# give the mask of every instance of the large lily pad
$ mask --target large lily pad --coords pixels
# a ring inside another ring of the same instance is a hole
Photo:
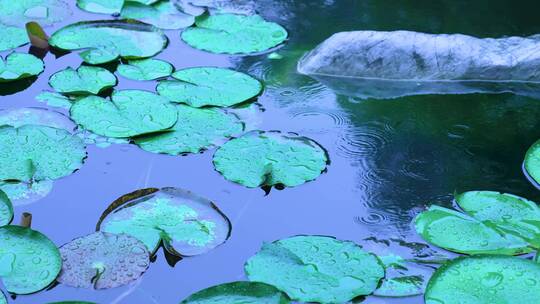
[[[188,191],[174,188],[165,188],[161,189],[144,189],[126,195],[120,198],[109,207],[102,216],[98,225],[99,230],[112,233],[124,233],[134,236],[143,242],[152,253],[156,252],[161,242],[169,253],[179,256],[191,256],[204,253],[225,242],[231,230],[229,221],[217,208],[212,202],[204,198],[199,197]]]
[[[310,139],[291,134],[283,134],[275,132],[254,131],[226,143],[216,151],[213,160],[215,168],[227,179],[251,188],[263,186],[283,185],[289,187],[297,186],[315,179],[325,170],[328,160],[326,153],[323,148]]]
[[[53,34],[49,40],[49,44],[57,48],[70,51],[77,50],[81,50],[80,55],[84,61],[90,64],[100,64],[116,60],[120,57],[127,59],[137,59],[151,57],[162,51],[168,43],[167,37],[161,31],[150,25],[130,20],[103,21],[94,21],[80,22],[66,26]]]
[[[20,53],[11,53],[4,59],[0,57],[0,82],[9,82],[13,81],[38,75],[44,70],[44,64],[42,60],[30,54]]]
[[[15,1],[9,0],[0,0],[0,23],[12,26],[23,26],[27,23],[33,21],[37,22],[42,26],[47,26],[62,21],[72,13],[69,7],[65,2],[58,0],[19,0]]]
[[[199,67],[185,69],[175,72],[172,76],[179,81],[162,80],[157,87],[157,92],[175,102],[184,103],[194,107],[213,106],[227,107],[244,102],[258,95],[262,89],[262,84],[257,80],[246,74],[232,70],[220,68],[206,67]]]
[[[26,125],[18,128],[14,128],[10,126],[4,126],[0,127],[0,180],[35,181],[39,181],[49,179],[57,179],[69,175],[81,167],[86,156],[86,150],[84,144],[81,139],[62,129],[58,129],[44,126],[30,125]]]
[[[126,78],[133,80],[143,81],[154,80],[159,78],[166,77],[170,76],[174,69],[172,65],[166,61],[154,59],[143,59],[141,60],[131,60],[126,63],[128,64],[122,64],[118,66],[117,70],[120,75]]]
[[[272,22],[268,22],[258,15],[249,16],[232,14],[218,14],[216,15],[203,15],[196,18],[196,27],[186,29],[182,34],[182,39],[190,45],[196,48],[214,53],[243,54],[262,52],[275,47],[282,43],[287,39],[288,35],[287,31],[280,25]]]
[[[97,94],[105,89],[113,87],[117,84],[117,80],[114,74],[103,68],[90,66],[81,66],[76,70],[70,67],[66,69],[53,74],[49,80],[49,84],[58,92],[66,94],[82,95],[89,94]]]
[[[526,154],[524,162],[524,168],[529,176],[538,186],[540,183],[540,141],[537,141],[529,148]]]
[[[149,5],[138,2],[127,1],[124,5],[121,12],[121,17],[131,19],[135,19],[155,26],[162,29],[175,30],[188,27],[194,24],[195,18],[191,15],[179,11],[171,1],[159,1],[151,5]]]
[[[182,301],[181,304],[214,304],[218,303],[227,304],[235,304],[239,303],[246,304],[288,304],[290,301],[287,296],[273,286],[264,283],[254,282],[232,282],[211,287],[200,291],[190,296]]]
[[[0,23],[0,37],[3,37],[0,40],[0,51],[4,51],[13,49],[26,44],[29,43],[29,39],[24,29],[18,27],[6,26]]]
[[[0,110],[0,126],[7,125],[17,128],[26,125],[38,125],[51,127],[65,130],[71,133],[75,132],[77,125],[69,118],[65,115],[61,113],[43,108],[27,107],[29,108],[17,108],[2,110]]]
[[[537,303],[540,296],[540,285],[538,281],[540,276],[540,265],[530,260],[504,256],[478,256],[474,257],[459,258],[439,268],[432,277],[427,287],[425,298],[426,304],[497,304],[520,303]]]
[[[4,191],[0,190],[0,226],[4,226],[10,224],[13,218],[13,206],[10,200]]]
[[[491,226],[465,214],[449,209],[434,205],[427,210],[419,214],[415,220],[416,231],[427,241],[435,245],[454,252],[469,254],[494,254],[513,255],[529,252],[528,243],[524,240],[511,234],[503,234],[496,230]]]
[[[19,294],[30,294],[41,290],[50,285],[55,280],[61,269],[62,262],[59,251],[54,243],[49,240],[46,236],[29,228],[18,226],[5,226],[0,228],[0,238],[2,241],[2,246],[0,246],[0,276],[5,287],[10,293]]]
[[[216,145],[237,134],[240,134],[243,130],[243,124],[239,121],[237,117],[215,108],[198,109],[183,105],[177,105],[178,117],[178,121],[174,127],[168,132],[136,138],[134,142],[144,150],[155,153],[163,153],[173,155],[177,155],[185,153],[197,153],[209,147]]]
[[[14,206],[20,206],[30,204],[40,200],[47,196],[53,188],[54,182],[49,180],[43,180],[43,181],[27,183],[25,182],[10,182],[0,181],[0,190],[6,193],[9,198]]]
[[[306,302],[335,303],[345,303],[358,296],[371,294],[377,287],[380,280],[384,277],[385,271],[380,261],[373,255],[366,252],[354,243],[337,240],[333,238],[320,236],[298,236],[263,245],[261,251],[247,261],[245,269],[250,280],[270,284],[287,293],[292,300]]]
[[[87,236],[75,239],[69,243],[64,245],[59,249],[63,260],[62,272],[58,278],[58,282],[70,286],[82,288],[107,289],[125,285],[139,278],[146,271],[150,264],[149,253],[144,244],[137,239],[125,234],[113,234],[100,232],[96,232]]]
[[[177,120],[177,112],[175,107],[165,98],[150,92],[138,90],[125,90],[113,92],[111,101],[97,96],[89,96],[78,101],[71,107],[70,113],[73,120],[86,129],[91,131],[99,135],[116,138],[126,138],[165,130],[173,126]]]

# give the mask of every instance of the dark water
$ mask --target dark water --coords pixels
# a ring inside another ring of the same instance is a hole
[[[43,200],[28,206],[16,207],[17,217],[24,211],[34,213],[33,227],[47,235],[58,245],[92,232],[103,209],[117,197],[139,188],[171,186],[186,188],[215,201],[233,223],[232,237],[223,245],[205,255],[185,259],[172,268],[166,263],[161,252],[142,279],[131,286],[98,292],[60,286],[31,296],[19,296],[13,303],[24,304],[74,299],[116,304],[159,303],[176,303],[193,292],[216,284],[244,279],[243,264],[263,243],[299,234],[329,235],[363,244],[381,253],[390,252],[407,255],[412,242],[421,242],[409,224],[416,214],[431,203],[449,204],[454,191],[479,190],[499,190],[539,200],[539,192],[522,176],[521,165],[526,149],[540,137],[540,101],[508,94],[488,95],[420,96],[389,100],[361,100],[337,95],[314,80],[296,73],[296,62],[301,55],[335,32],[350,30],[394,30],[403,29],[436,33],[462,33],[485,37],[540,34],[539,3],[535,1],[443,1],[347,0],[271,1],[261,0],[261,14],[268,19],[283,24],[291,33],[291,40],[278,53],[285,57],[276,61],[265,56],[231,57],[206,53],[192,49],[181,42],[177,31],[166,32],[171,42],[168,48],[156,57],[170,61],[177,69],[194,66],[232,67],[265,81],[266,91],[258,100],[265,112],[252,112],[248,117],[256,128],[296,132],[314,139],[328,150],[331,160],[328,172],[315,181],[296,188],[271,192],[267,197],[262,190],[245,188],[227,181],[212,169],[212,151],[182,158],[151,154],[129,145],[113,145],[107,148],[88,147],[89,156],[82,169],[69,177],[56,181],[52,193]],[[0,98],[0,108],[42,106],[33,99],[43,89],[48,89],[47,80],[51,74],[68,66],[77,67],[81,61],[76,53],[56,59],[50,54],[45,58],[46,70],[28,90]],[[119,89],[133,88],[154,90],[156,82],[141,83],[120,78]],[[74,7],[75,15],[69,20],[46,31],[51,32],[58,27],[82,19],[100,19],[99,15],[82,13]],[[423,303],[421,296],[402,300],[369,298],[367,303]],[[366,238],[386,240],[390,246],[378,245]]]

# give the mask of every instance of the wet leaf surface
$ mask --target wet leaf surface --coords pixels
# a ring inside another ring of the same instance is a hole
[[[56,0],[19,0],[15,1],[9,0],[0,0],[0,23],[6,25],[22,27],[27,23],[33,21],[37,22],[42,26],[48,26],[63,20],[72,13],[69,7],[64,1]]]
[[[140,60],[129,60],[126,64],[122,64],[118,66],[117,71],[120,75],[124,77],[132,80],[145,81],[153,80],[164,77],[167,77],[171,75],[174,69],[172,65],[166,61],[155,59],[144,59]]]
[[[36,100],[39,102],[45,103],[47,105],[51,107],[67,109],[71,109],[72,102],[69,97],[67,97],[59,93],[53,92],[43,91],[45,92],[42,92],[36,96]]]
[[[381,297],[408,297],[423,294],[427,283],[426,279],[424,277],[425,274],[430,275],[432,274],[424,269],[420,270],[414,263],[411,263],[399,256],[391,255],[379,256],[379,258],[384,265],[386,274],[382,282],[381,286],[374,291],[373,295]]]
[[[0,291],[0,304],[6,304],[8,303],[6,298],[2,291]]]
[[[18,27],[6,26],[0,23],[0,36],[3,39],[0,39],[0,51],[5,51],[10,50],[29,43],[29,40],[24,29]]]
[[[526,153],[524,164],[524,168],[526,172],[529,176],[537,185],[540,184],[540,141],[537,141],[530,147]]]
[[[38,201],[42,199],[48,195],[51,191],[55,182],[48,180],[44,180],[44,181],[28,183],[22,182],[4,182],[0,181],[0,190],[4,191],[12,202],[14,206],[18,206],[27,205]]]
[[[3,58],[0,57],[0,82],[10,82],[21,79],[39,75],[44,69],[44,64],[42,60],[30,54],[20,53],[12,53]]]
[[[46,126],[59,129],[63,129],[71,133],[75,132],[77,126],[70,118],[63,114],[46,108],[29,107],[27,108],[15,108],[3,110],[0,110],[0,126],[5,125],[11,126],[17,128],[26,125],[35,125]]]
[[[245,304],[288,304],[290,301],[287,296],[273,286],[267,284],[255,282],[233,282],[211,287],[200,291],[190,296],[182,301],[181,304],[212,304],[216,303],[231,304],[236,304],[240,303]]]
[[[155,26],[162,29],[175,30],[188,27],[194,24],[196,18],[191,15],[179,11],[171,1],[158,1],[152,5],[148,5],[138,2],[127,1],[124,5],[121,12],[121,18],[135,19]]]
[[[13,207],[12,203],[9,198],[3,190],[0,190],[0,227],[3,226],[7,225],[12,222],[13,216]]]
[[[104,90],[112,87],[117,84],[117,80],[114,74],[103,68],[99,67],[85,66],[81,66],[76,70],[70,67],[66,69],[53,74],[49,80],[50,86],[60,93],[79,95],[92,94],[96,95]]]
[[[77,6],[81,9],[92,13],[111,14],[109,15],[115,14],[119,14],[124,4],[124,0],[77,0]]]

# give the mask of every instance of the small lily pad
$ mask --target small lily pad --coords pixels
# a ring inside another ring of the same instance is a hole
[[[226,143],[216,151],[213,160],[216,170],[229,180],[251,188],[266,186],[283,185],[289,187],[293,187],[315,179],[326,169],[328,158],[324,149],[311,139],[291,134],[284,134],[277,132],[252,131],[238,138],[233,139]]]
[[[139,59],[151,57],[162,51],[166,46],[168,42],[167,37],[158,29],[150,25],[130,20],[105,20],[101,21],[90,21],[80,22],[66,26],[53,34],[49,40],[49,44],[59,49],[70,51],[81,50],[80,55],[84,61],[90,64],[101,64],[116,60],[120,57],[126,59]]]
[[[166,77],[170,76],[173,71],[173,66],[169,63],[165,61],[156,59],[143,59],[141,60],[131,60],[126,63],[128,64],[122,64],[118,66],[117,70],[120,75],[128,79],[142,81],[154,80],[159,78]]]
[[[373,295],[381,297],[406,297],[419,295],[424,293],[426,282],[423,275],[424,271],[415,273],[418,267],[413,264],[408,262],[401,257],[392,255],[378,257],[383,262],[386,272],[385,277],[382,282],[381,286],[374,291]]]
[[[96,95],[105,89],[113,87],[117,84],[117,80],[114,74],[103,68],[90,66],[81,66],[76,70],[70,67],[66,69],[53,74],[49,80],[49,84],[58,92],[66,94],[81,95],[85,95],[92,94]]]
[[[384,277],[385,273],[383,266],[377,257],[364,251],[357,245],[351,242],[341,241],[329,237],[317,236],[298,236],[281,240],[272,243],[265,244],[261,250],[247,261],[245,268],[248,278],[252,281],[267,283],[274,286],[288,294],[292,300],[304,302],[335,303],[345,303],[359,296],[371,294],[377,287],[380,280]]]
[[[81,139],[71,134],[67,130],[35,125],[26,125],[18,128],[7,126],[0,126],[0,180],[11,180],[28,182],[32,180],[37,181],[57,179],[71,174],[82,166],[84,158],[86,157],[86,150],[84,144]]]
[[[42,60],[30,54],[20,53],[11,53],[4,59],[0,57],[0,82],[9,82],[21,79],[39,75],[44,69],[44,64]]]
[[[246,101],[258,95],[262,89],[262,84],[257,80],[243,73],[228,69],[208,67],[198,67],[185,69],[175,72],[172,76],[179,81],[169,80],[161,81],[157,87],[158,94],[166,97],[175,102],[184,103],[194,107],[212,106],[229,107]]]
[[[59,93],[53,92],[44,91],[39,94],[35,97],[38,102],[40,102],[44,103],[49,106],[54,107],[66,109],[70,109],[72,104],[72,100],[70,98]]]
[[[0,36],[3,39],[0,39],[0,51],[4,51],[13,49],[29,43],[29,39],[24,29],[18,27],[6,26],[0,23]]]
[[[143,242],[152,253],[156,252],[161,242],[169,253],[179,256],[192,256],[202,254],[225,242],[231,230],[229,221],[217,208],[212,202],[204,198],[199,197],[188,191],[175,188],[164,188],[160,189],[143,189],[126,195],[113,202],[102,216],[98,226],[99,230],[111,233],[124,233],[134,236]]]
[[[239,121],[237,117],[215,108],[208,108],[200,109],[182,105],[177,105],[178,117],[178,121],[170,131],[158,134],[141,137],[134,140],[137,145],[148,152],[176,155],[187,153],[197,153],[205,149],[223,142],[234,135],[239,134],[243,131],[243,124]]]
[[[264,283],[254,282],[232,282],[211,287],[200,291],[183,300],[180,304],[213,304],[217,303],[228,304],[236,304],[240,303],[245,304],[288,304],[290,301],[287,296],[273,286]]]
[[[196,18],[191,15],[179,11],[171,1],[159,1],[151,5],[149,5],[138,2],[127,1],[124,5],[121,12],[121,18],[135,19],[155,26],[162,29],[175,30],[188,27],[194,24]]]
[[[440,267],[432,277],[427,287],[425,298],[425,304],[497,304],[520,303],[536,303],[540,297],[540,265],[530,260],[513,257],[488,255],[488,256],[465,257],[456,259]]]
[[[77,126],[70,118],[61,113],[43,108],[27,107],[29,108],[17,108],[2,110],[0,110],[0,126],[7,125],[17,128],[26,125],[37,125],[46,126],[54,128],[63,129],[71,133],[72,133],[76,130]]]
[[[9,0],[0,0],[0,23],[12,26],[23,26],[27,23],[33,21],[37,22],[42,26],[48,26],[58,22],[62,21],[67,17],[71,15],[71,11],[67,3],[57,0],[19,0],[15,1]]]
[[[27,205],[33,203],[42,199],[48,195],[53,188],[54,182],[49,180],[42,180],[44,181],[27,183],[23,182],[6,182],[0,181],[0,190],[4,191],[11,201],[14,206],[18,206]]]
[[[81,9],[85,11],[93,13],[108,14],[112,15],[115,14],[119,14],[124,4],[124,0],[77,0],[77,6]]]
[[[5,226],[0,228],[0,238],[2,241],[2,246],[0,246],[0,276],[6,289],[11,293],[18,294],[30,294],[41,290],[52,284],[60,272],[62,261],[57,246],[44,235],[29,228],[18,226]]]
[[[62,272],[58,278],[58,282],[69,286],[83,288],[107,289],[125,285],[139,278],[146,271],[150,264],[149,253],[144,244],[137,239],[125,234],[113,234],[100,232],[96,232],[87,236],[75,239],[69,243],[64,245],[59,249],[63,260]]]
[[[165,98],[150,92],[138,90],[125,90],[113,92],[110,100],[95,96],[89,96],[78,101],[71,107],[70,113],[73,120],[86,129],[103,136],[115,138],[126,138],[165,130],[173,126],[177,121],[177,112],[175,107]]]
[[[185,30],[182,34],[182,38],[185,42],[194,47],[203,50],[215,53],[238,54],[246,54],[266,51],[275,47],[281,44],[287,39],[288,35],[287,31],[280,25],[272,22],[268,22],[258,15],[249,16],[233,14],[219,14],[215,15],[203,15],[196,18],[196,27],[192,27]]]
[[[0,227],[3,226],[8,225],[12,221],[14,213],[13,212],[13,206],[10,200],[4,191],[0,190]]]
[[[540,183],[540,140],[532,145],[528,150],[525,157],[524,164],[524,168],[526,172],[538,186]]]

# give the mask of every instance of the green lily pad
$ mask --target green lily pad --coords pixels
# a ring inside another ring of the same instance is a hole
[[[70,114],[73,120],[86,129],[103,136],[115,138],[126,138],[165,130],[173,126],[177,120],[177,112],[175,107],[165,98],[150,92],[138,90],[125,90],[114,92],[110,100],[95,96],[89,96],[78,101],[71,107]]]
[[[524,168],[526,172],[529,176],[537,185],[540,184],[540,140],[532,145],[528,150],[525,157],[524,164]]]
[[[112,15],[113,14],[119,14],[124,4],[124,0],[77,0],[77,6],[81,9],[85,11],[93,13],[108,14]]]
[[[205,149],[223,142],[234,135],[239,134],[243,131],[243,124],[239,121],[237,117],[215,108],[208,108],[200,109],[182,105],[177,105],[178,117],[178,121],[174,127],[168,132],[136,138],[135,143],[144,150],[155,153],[162,153],[172,155],[178,155],[186,153],[198,153]]]
[[[196,18],[191,15],[186,14],[178,10],[174,4],[170,1],[159,1],[151,5],[135,2],[127,1],[124,5],[121,12],[121,18],[135,19],[155,26],[162,29],[175,30],[188,27],[194,24]]]
[[[254,282],[232,282],[211,287],[200,291],[190,296],[182,301],[181,304],[213,304],[217,303],[228,304],[235,304],[239,303],[246,304],[288,304],[290,301],[287,296],[273,286],[264,283]]]
[[[59,93],[53,92],[44,91],[39,94],[35,97],[38,102],[40,102],[44,103],[49,106],[54,107],[66,109],[70,109],[72,104],[72,100],[70,98]]]
[[[135,238],[125,234],[113,234],[100,232],[96,232],[87,236],[75,239],[69,243],[64,245],[59,249],[63,260],[62,272],[57,280],[62,284],[74,287],[83,288],[108,289],[125,285],[139,278],[146,271],[150,264],[149,253],[145,246],[142,242]]]
[[[257,80],[248,75],[232,70],[220,68],[206,67],[184,69],[176,72],[172,76],[178,80],[169,80],[161,81],[156,89],[160,95],[164,96],[175,102],[184,103],[194,107],[212,106],[229,107],[244,102],[257,96],[262,90],[262,84]]]
[[[5,51],[13,49],[29,43],[29,39],[24,29],[18,27],[6,26],[0,23],[0,36],[3,39],[0,39],[0,51]]]
[[[291,134],[290,135],[274,132],[252,131],[238,138],[233,139],[226,143],[216,151],[213,160],[216,170],[222,174],[226,179],[251,188],[266,186],[283,185],[289,187],[293,187],[315,179],[324,171],[328,162],[328,158],[323,148],[310,139]]]
[[[250,280],[270,284],[285,292],[292,300],[304,302],[337,303],[345,303],[359,296],[371,294],[377,287],[379,282],[385,275],[384,269],[377,257],[365,251],[352,242],[340,241],[333,238],[320,236],[298,236],[263,245],[260,252],[248,260],[245,267],[246,273]]]
[[[0,292],[0,304],[7,304],[7,300],[5,296],[1,290]]]
[[[70,67],[66,69],[53,74],[49,80],[49,85],[58,92],[66,94],[83,95],[92,94],[96,95],[105,89],[113,87],[117,84],[117,80],[114,74],[103,68],[90,66],[81,66],[76,70]]]
[[[81,139],[71,134],[65,130],[43,126],[31,125],[26,125],[18,128],[14,128],[10,126],[4,126],[0,127],[0,180],[37,181],[57,179],[71,174],[82,166],[86,154],[86,150],[84,144]]]
[[[287,31],[280,25],[272,22],[268,22],[258,15],[249,16],[232,14],[220,14],[216,15],[203,15],[196,18],[196,27],[186,29],[182,34],[182,39],[188,44],[195,48],[215,53],[238,54],[246,54],[266,51],[275,47],[281,44],[287,39],[288,35]]]
[[[17,108],[2,110],[0,110],[0,126],[5,125],[11,126],[17,128],[26,125],[35,125],[46,126],[59,129],[63,129],[71,133],[72,133],[76,130],[77,126],[72,120],[63,114],[58,112],[42,108],[36,108],[31,107],[27,108]]]
[[[133,80],[144,81],[153,80],[164,77],[169,77],[172,73],[174,68],[171,64],[165,61],[156,59],[143,59],[141,60],[131,60],[126,63],[128,64],[122,64],[118,66],[117,71],[120,75],[126,78]]]
[[[44,64],[42,60],[30,54],[18,53],[10,53],[5,59],[0,56],[0,82],[9,82],[21,79],[39,75],[44,69]]]
[[[6,193],[9,198],[14,206],[18,206],[27,205],[33,203],[42,199],[48,195],[51,191],[54,185],[53,181],[47,180],[42,180],[44,181],[28,183],[22,182],[8,182],[0,181],[0,190]]]
[[[152,253],[156,252],[161,242],[169,253],[179,256],[192,256],[202,254],[225,242],[231,230],[229,221],[217,208],[212,202],[204,198],[199,197],[188,191],[174,188],[165,188],[161,189],[143,189],[126,195],[120,198],[111,205],[102,216],[98,226],[99,230],[111,233],[124,233],[134,236],[143,242]]]
[[[379,259],[383,262],[386,272],[385,277],[382,282],[381,286],[374,291],[373,295],[381,297],[407,297],[419,295],[424,293],[426,282],[423,275],[425,271],[418,271],[418,267],[413,264],[408,262],[401,257],[395,255],[379,256]]]
[[[8,225],[12,221],[14,213],[13,212],[13,206],[9,198],[4,191],[0,190],[0,227],[3,226]]]
[[[536,303],[540,297],[540,265],[530,260],[504,256],[489,256],[482,256],[458,258],[440,267],[432,277],[427,287],[425,298],[426,304],[497,304],[520,303]]]
[[[5,226],[0,228],[0,238],[2,241],[2,246],[0,246],[0,276],[6,289],[11,293],[18,294],[30,294],[41,290],[52,284],[60,272],[62,263],[60,254],[55,244],[44,235],[29,228],[18,226]]]
[[[0,0],[0,23],[12,26],[23,26],[27,23],[33,21],[37,22],[42,26],[48,26],[58,22],[62,21],[67,17],[71,15],[71,11],[69,7],[65,2],[57,0],[19,0],[15,1],[9,0]]]
[[[120,57],[126,59],[138,59],[151,57],[162,51],[166,46],[168,42],[167,38],[161,31],[150,25],[130,20],[120,20],[110,21],[104,20],[102,21],[92,21],[80,22],[66,26],[53,34],[49,40],[49,44],[59,49],[70,51],[77,50],[81,50],[80,55],[85,62],[91,64],[101,64],[116,60]]]
[[[415,222],[416,229],[423,239],[435,245],[454,252],[469,254],[492,254],[513,255],[529,252],[528,245],[523,239],[510,234],[503,234],[479,220],[453,210],[434,205],[427,210],[421,213],[416,217]]]

